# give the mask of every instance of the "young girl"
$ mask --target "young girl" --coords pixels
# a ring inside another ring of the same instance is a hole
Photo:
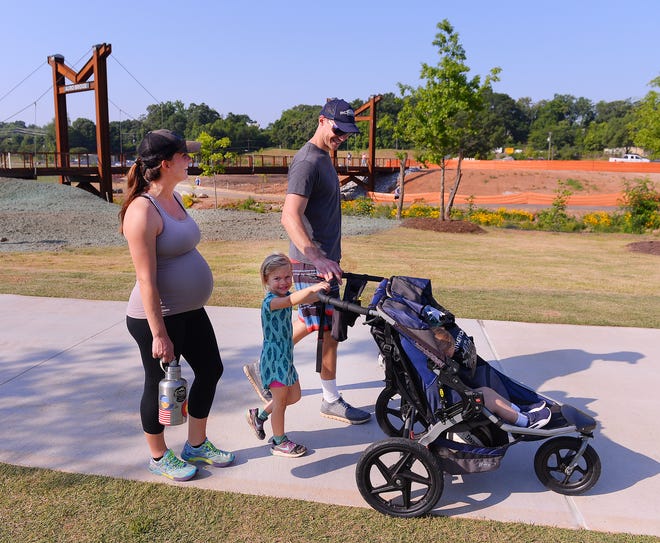
[[[302,303],[312,303],[318,300],[318,292],[330,290],[330,284],[324,281],[314,284],[307,288],[290,293],[293,279],[291,262],[287,256],[281,253],[275,253],[268,256],[261,265],[260,276],[267,293],[262,304],[261,317],[263,336],[263,346],[260,359],[260,374],[263,386],[271,392],[272,398],[263,409],[249,409],[246,416],[248,423],[260,441],[265,438],[264,424],[270,414],[273,433],[271,441],[271,453],[278,456],[297,457],[304,455],[307,451],[306,447],[294,443],[288,439],[284,431],[284,418],[286,407],[295,403],[301,398],[301,390],[297,372],[293,364],[293,343],[292,306]]]

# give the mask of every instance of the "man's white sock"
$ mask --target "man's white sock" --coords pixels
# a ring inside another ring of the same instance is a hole
[[[321,379],[321,383],[323,398],[326,402],[331,403],[337,401],[340,397],[336,382],[336,379],[332,379],[326,380]]]

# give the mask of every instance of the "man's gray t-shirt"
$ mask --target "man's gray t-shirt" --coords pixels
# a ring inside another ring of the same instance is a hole
[[[287,193],[300,195],[307,198],[308,202],[304,213],[303,221],[308,234],[315,245],[321,249],[326,257],[334,261],[339,262],[341,258],[341,202],[339,181],[338,176],[329,154],[308,141],[295,155],[289,169]],[[293,260],[310,263],[292,242],[290,244],[289,255]]]

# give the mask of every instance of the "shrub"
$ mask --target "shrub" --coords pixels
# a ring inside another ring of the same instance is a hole
[[[219,206],[225,209],[232,209],[246,211],[250,211],[260,213],[264,213],[267,211],[267,207],[262,203],[255,200],[251,196],[244,200],[236,203],[232,203],[226,204]]]
[[[587,230],[595,232],[607,232],[612,231],[615,222],[610,214],[603,211],[598,211],[585,214],[582,219],[583,225]]]
[[[266,210],[264,204],[255,200],[251,197],[248,197],[247,199],[239,203],[236,207],[241,210],[247,211],[251,211],[260,213],[264,213]]]
[[[569,217],[566,213],[567,201],[572,191],[566,187],[565,182],[559,179],[552,206],[539,212],[536,221],[537,227],[542,230],[566,232],[578,231],[582,229],[582,225],[578,220],[573,217]]]
[[[652,230],[660,228],[660,195],[651,181],[647,178],[643,179],[636,179],[631,182],[626,181],[624,192],[624,203],[623,208],[625,212],[624,231],[631,233],[642,233],[647,230]]]
[[[570,178],[566,179],[565,184],[569,187],[570,187],[576,191],[580,191],[584,190],[584,187],[581,181],[575,179]]]
[[[187,193],[183,193],[182,196],[182,201],[185,208],[189,208],[193,205],[194,201],[193,197],[189,194]]]
[[[566,183],[559,180],[555,198],[550,208],[542,210],[535,214],[524,210],[501,208],[494,210],[475,207],[474,197],[468,198],[467,208],[452,207],[450,220],[466,220],[482,226],[565,232],[577,232],[585,229],[592,232],[616,232],[639,233],[649,230],[660,229],[660,197],[649,180],[636,180],[636,184],[628,186],[624,196],[626,206],[623,213],[609,213],[602,211],[587,213],[580,219],[566,214],[567,201],[572,192],[566,187]],[[385,204],[377,205],[369,198],[361,197],[355,200],[342,202],[342,212],[347,215],[359,215],[363,216],[395,219],[397,212],[397,204]],[[439,219],[440,211],[438,207],[427,204],[422,200],[413,203],[402,210],[402,218],[417,217]],[[246,204],[242,208],[256,210]],[[251,200],[255,206],[261,205]]]
[[[347,215],[362,216],[372,216],[375,208],[375,203],[369,198],[363,196],[353,200],[342,201],[341,208],[342,206],[342,213]]]
[[[375,218],[385,218],[389,219],[395,217],[396,218],[396,204],[391,204],[389,205],[385,204],[383,205],[377,205],[375,206],[371,216]]]
[[[402,209],[402,218],[416,217],[439,218],[440,216],[440,212],[439,208],[430,205],[423,202],[415,202],[407,208]],[[393,209],[395,217],[397,212]]]

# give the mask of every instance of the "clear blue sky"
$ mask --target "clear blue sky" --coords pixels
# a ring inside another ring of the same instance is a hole
[[[111,43],[112,53],[108,60],[110,120],[124,120],[146,114],[146,106],[160,101],[181,100],[184,104],[205,103],[222,114],[246,114],[263,127],[279,118],[283,111],[299,104],[322,104],[327,96],[366,100],[372,94],[398,91],[397,82],[418,86],[421,62],[437,63],[437,49],[432,45],[438,21],[447,18],[458,33],[473,74],[485,75],[496,65],[503,69],[493,89],[515,98],[529,97],[535,102],[561,94],[607,101],[642,98],[650,89],[648,82],[660,75],[660,0],[639,0],[630,3],[608,0],[511,1],[506,2],[425,0],[401,2],[382,0],[317,2],[307,0],[251,1],[201,0],[181,3],[146,0],[80,1],[26,0],[3,3],[0,39],[0,122],[19,120],[43,125],[53,120],[52,70],[46,57],[58,53],[64,56],[66,64],[79,70],[91,54],[92,44]],[[68,94],[67,105],[70,119],[84,117],[94,120],[93,92]]]

